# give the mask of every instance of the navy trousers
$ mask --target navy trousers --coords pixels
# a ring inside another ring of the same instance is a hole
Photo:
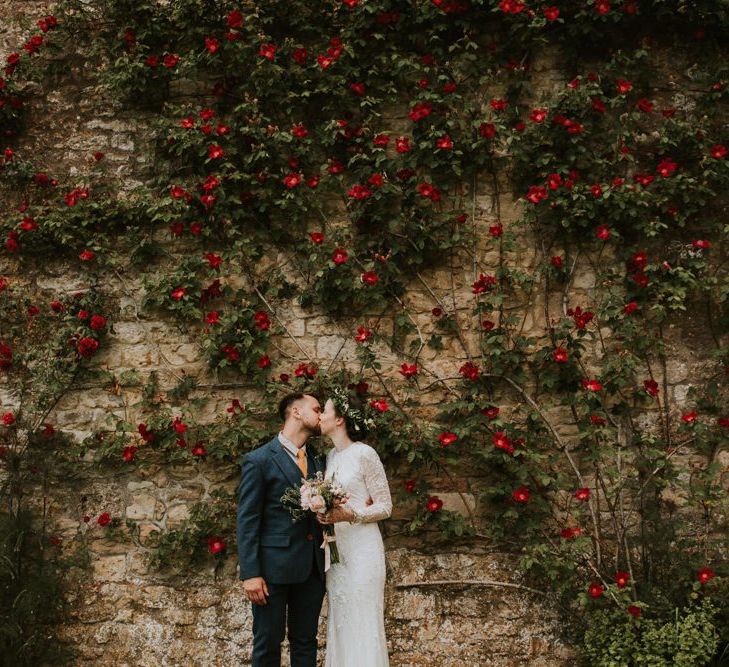
[[[277,584],[267,583],[269,594],[266,605],[252,605],[253,615],[253,644],[252,667],[280,667],[281,657],[281,644],[285,637],[287,626],[290,649],[291,667],[316,667],[318,621],[325,591],[325,584],[316,567],[312,567],[311,573],[306,581],[296,584]]]

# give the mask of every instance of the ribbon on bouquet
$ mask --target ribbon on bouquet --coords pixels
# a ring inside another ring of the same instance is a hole
[[[329,534],[325,531],[323,535],[323,541],[320,548],[324,549],[325,560],[325,564],[324,571],[326,572],[331,566],[331,550],[330,543],[336,543],[336,538],[335,534]]]

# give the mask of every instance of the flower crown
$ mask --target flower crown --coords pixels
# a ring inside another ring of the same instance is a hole
[[[334,385],[330,387],[331,395],[330,397],[337,411],[337,413],[349,419],[353,426],[359,431],[366,429],[373,429],[375,426],[375,421],[365,408],[359,409],[351,406],[349,395],[346,389],[338,385]]]

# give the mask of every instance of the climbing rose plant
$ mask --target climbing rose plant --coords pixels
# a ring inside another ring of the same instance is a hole
[[[44,17],[21,52],[10,54],[0,88],[0,122],[8,141],[3,168],[22,198],[0,222],[5,258],[22,274],[39,258],[62,257],[101,286],[118,274],[143,276],[143,313],[166,319],[196,340],[211,372],[247,392],[213,422],[198,423],[197,378],[186,378],[164,396],[153,376],[144,384],[137,419],[119,419],[79,445],[79,456],[128,470],[154,462],[199,465],[212,458],[231,464],[273,428],[266,410],[283,390],[323,390],[334,378],[364,397],[379,426],[372,440],[396,476],[401,503],[413,510],[403,527],[428,539],[492,540],[517,551],[523,573],[553,594],[575,630],[585,631],[585,653],[602,665],[617,655],[649,654],[666,620],[679,616],[687,629],[700,617],[710,631],[692,638],[692,664],[703,664],[728,637],[718,632],[726,616],[726,481],[729,278],[724,264],[729,156],[725,121],[729,80],[724,43],[729,14],[725,3],[696,2],[675,7],[661,0],[570,3],[438,0],[409,3],[351,1],[206,5],[186,0],[160,5],[95,0],[81,5],[62,3],[52,21]],[[50,174],[23,153],[22,113],[30,79],[43,76],[47,32],[88,40],[88,60],[97,63],[99,92],[149,114],[156,140],[144,186],[130,193],[106,174],[101,153],[83,178]],[[153,536],[153,565],[183,568],[203,557],[222,560],[233,551],[233,499],[222,489],[175,531]],[[290,338],[290,305],[329,315],[343,343],[355,347],[344,371],[323,370],[299,347],[293,355],[275,343]],[[687,383],[675,362],[676,327],[690,327],[704,350]],[[92,315],[76,332],[73,347],[79,360],[93,359],[99,339]],[[414,286],[433,299],[426,319],[407,300]],[[561,82],[547,82],[538,53],[554,58]],[[446,510],[442,493],[461,493],[464,515]],[[0,345],[0,366],[14,365],[16,341]],[[459,359],[448,373],[432,360],[445,350]],[[468,265],[470,287],[455,294],[459,268]],[[658,65],[670,56],[674,70],[670,88]],[[634,637],[635,643],[603,643],[614,632]],[[207,93],[184,100],[189,80]],[[660,646],[667,661],[680,649],[666,640]],[[8,409],[3,428],[12,431],[16,414]],[[691,53],[676,53],[689,40]],[[106,512],[97,525],[114,522]]]

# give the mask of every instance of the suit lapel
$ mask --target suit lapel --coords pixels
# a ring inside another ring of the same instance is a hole
[[[316,476],[316,473],[320,471],[319,462],[318,457],[313,454],[311,450],[307,450],[308,469],[307,470],[308,474],[308,478],[312,478]]]
[[[277,436],[272,442],[271,451],[271,457],[284,475],[292,484],[298,488],[301,484],[302,475],[300,470],[294,461],[285,450]]]

